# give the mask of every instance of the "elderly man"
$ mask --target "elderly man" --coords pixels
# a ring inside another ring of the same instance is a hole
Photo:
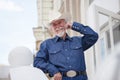
[[[53,32],[55,36],[54,38],[48,39],[41,43],[40,49],[37,54],[34,60],[34,66],[41,69],[45,72],[48,72],[50,76],[54,78],[54,80],[87,80],[86,68],[84,55],[84,51],[88,49],[89,48],[94,45],[98,38],[98,34],[94,31],[88,26],[85,26],[80,23],[76,22],[70,23],[67,22],[66,18],[57,18],[59,19],[55,19],[50,22],[50,27]],[[67,29],[70,29],[78,32],[82,34],[84,35],[82,36],[78,36],[70,37],[66,32]]]

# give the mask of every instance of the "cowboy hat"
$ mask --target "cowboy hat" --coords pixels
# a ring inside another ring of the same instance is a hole
[[[53,20],[65,19],[65,21],[70,21],[71,17],[70,18],[70,13],[61,13],[57,11],[53,10],[54,11],[50,11],[49,14],[49,19],[48,23],[50,24]]]

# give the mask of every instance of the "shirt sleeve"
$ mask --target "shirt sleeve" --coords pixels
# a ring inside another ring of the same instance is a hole
[[[95,44],[98,39],[98,34],[88,26],[84,26],[84,25],[77,22],[73,22],[72,29],[78,32],[79,32],[84,35],[82,38],[82,43],[83,49],[84,51],[91,47],[91,46]]]
[[[33,66],[43,70],[45,73],[48,71],[52,77],[55,73],[59,72],[57,68],[53,65],[49,63],[48,56],[48,52],[46,48],[46,42],[45,42],[41,44],[40,49],[37,54],[35,58],[34,57],[34,61]]]

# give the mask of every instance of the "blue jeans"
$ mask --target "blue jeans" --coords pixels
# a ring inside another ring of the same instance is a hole
[[[62,80],[88,80],[87,75],[79,75],[81,76],[74,77],[70,78],[72,77],[63,77]]]

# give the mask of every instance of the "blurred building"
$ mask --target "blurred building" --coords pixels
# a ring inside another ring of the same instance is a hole
[[[42,26],[38,26],[40,27],[33,28],[34,35],[36,40],[36,51],[39,50],[39,49],[41,42],[48,38],[50,38],[52,36],[47,28]]]
[[[36,39],[36,50],[40,49],[39,48],[40,43],[44,40],[52,36],[49,31],[48,31],[46,27],[46,23],[48,23],[48,15],[50,10],[53,10],[53,0],[37,0],[37,5],[38,19],[38,26],[33,28],[33,32]]]
[[[86,55],[87,68],[88,72],[89,78],[91,78],[91,76],[95,73],[97,68],[104,62],[104,60],[114,48],[115,45],[119,42],[120,42],[120,14],[119,15],[120,11],[120,0],[92,0],[92,2],[89,2],[89,5],[86,11],[86,24],[90,26],[92,26],[93,29],[97,31],[99,35],[99,39],[97,43],[96,43],[94,47],[86,51],[87,54]]]
[[[89,73],[93,73],[94,74],[97,68],[103,63],[105,58],[114,50],[114,46],[118,43],[120,42],[120,13],[119,15],[120,11],[120,0],[93,0],[90,4],[88,8],[87,9],[86,13],[87,19],[86,17],[86,22],[90,27],[91,25],[93,29],[97,31],[99,35],[99,39],[98,41],[93,48],[87,51],[88,54],[86,54],[86,59],[88,68],[88,72],[91,78],[92,74]]]
[[[71,13],[71,20],[69,21],[76,21],[81,23],[85,25],[88,25],[96,31],[99,35],[99,39],[95,45],[91,48],[85,52],[86,63],[87,67],[88,77],[91,78],[92,76],[96,71],[96,70],[101,64],[104,60],[114,48],[115,45],[119,42],[120,42],[120,0],[38,0],[38,17],[39,18],[38,21],[38,26],[35,30],[33,29],[34,30],[34,34],[35,34],[38,36],[34,36],[37,38],[38,37],[40,39],[36,39],[36,43],[37,47],[39,46],[39,42],[42,41],[48,37],[44,36],[44,39],[40,37],[43,37],[44,30],[46,30],[48,32],[46,28],[41,27],[41,30],[39,27],[43,25],[44,25],[43,18],[40,17],[41,16],[45,17],[43,16],[45,15],[39,15],[39,13],[42,13],[42,10],[46,8],[42,7],[45,1],[49,1],[52,4],[50,9],[52,9],[60,11],[62,13],[67,12]],[[81,35],[80,34],[71,30],[67,32],[70,36],[79,35]],[[41,36],[39,36],[40,34]],[[38,29],[38,32],[37,31]]]

